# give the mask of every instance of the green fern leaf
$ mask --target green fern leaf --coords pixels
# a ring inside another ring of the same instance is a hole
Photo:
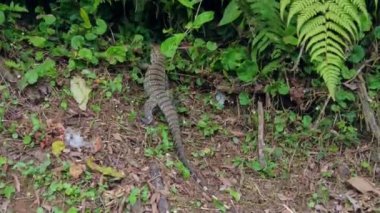
[[[292,3],[290,8],[288,17],[287,21],[287,25],[289,25],[291,20],[293,17],[295,15],[300,12],[306,8],[310,7],[311,6],[320,0],[296,0],[296,1]]]
[[[308,39],[303,38],[306,36],[306,35],[311,33],[311,31],[315,32],[312,34],[315,35],[318,33],[326,30],[326,27],[323,25],[326,23],[326,19],[325,17],[320,15],[310,20],[303,26],[298,34],[299,34],[299,43],[302,43]],[[309,35],[308,37],[310,37]]]
[[[355,21],[360,28],[361,28],[361,26],[360,15],[359,15],[357,10],[354,6],[350,1],[351,0],[334,0],[334,2],[342,9],[340,10],[350,15]]]
[[[360,28],[354,24],[357,20],[356,21],[353,17],[346,13],[342,12],[342,8],[340,8],[340,6],[333,2],[329,2],[328,4],[329,10],[333,12],[339,16],[341,20],[345,20],[343,22],[348,25],[349,25],[350,28],[352,28],[356,35],[359,35]],[[337,20],[336,18],[335,20]]]
[[[327,6],[322,4],[318,2],[314,4],[313,7],[309,7],[302,11],[298,17],[297,20],[297,32],[298,34],[301,28],[304,24],[306,22],[311,18],[315,16],[319,13],[326,11]]]
[[[281,20],[284,20],[284,15],[286,7],[291,3],[291,0],[283,0],[281,1],[280,2],[280,14]]]
[[[343,39],[330,31],[328,31],[327,34],[328,37],[333,39],[333,40],[337,42],[345,48],[346,48],[347,50],[348,46],[343,40]]]
[[[353,43],[353,42],[347,32],[339,25],[333,22],[326,22],[326,27],[331,30],[335,31],[335,33],[339,34],[341,36],[347,41],[351,44]]]
[[[355,25],[349,20],[343,18],[347,18],[343,16],[345,15],[340,15],[336,13],[330,11],[325,14],[327,20],[328,20],[332,21],[341,26],[347,31],[351,34],[351,38],[354,40],[356,40],[359,36],[359,34]],[[343,14],[345,13],[340,13]]]
[[[327,27],[324,25],[320,25],[316,27],[309,31],[309,32],[301,30],[299,37],[301,43],[306,43],[309,39],[310,38],[317,35],[321,33],[323,33],[327,31]]]
[[[366,5],[365,1],[361,0],[351,0],[354,5],[358,8],[359,8],[360,12],[362,12],[366,17],[370,17],[369,16]],[[376,5],[379,2],[375,0]]]
[[[311,46],[315,45],[313,44],[318,44],[319,41],[326,39],[328,35],[323,33],[321,33],[317,35],[312,37],[307,44],[305,48],[306,53],[307,52]]]
[[[341,47],[330,39],[325,39],[325,40],[318,43],[311,48],[309,52],[312,56],[316,57],[318,56],[315,52],[320,49],[322,48],[324,50],[321,50],[326,52],[329,51],[334,53],[342,59],[345,59],[344,52]]]

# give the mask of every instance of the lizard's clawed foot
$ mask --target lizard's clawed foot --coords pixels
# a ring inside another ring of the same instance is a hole
[[[153,117],[151,116],[143,116],[145,117],[141,117],[140,120],[144,125],[148,125],[152,123],[153,121]]]

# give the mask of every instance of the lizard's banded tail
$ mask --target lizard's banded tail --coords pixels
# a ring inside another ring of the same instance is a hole
[[[184,165],[184,166],[188,168],[193,178],[206,190],[207,190],[207,188],[203,179],[196,171],[193,167],[188,161],[186,156],[184,147],[182,141],[181,133],[179,124],[179,120],[177,112],[174,106],[171,101],[170,96],[166,93],[162,93],[157,96],[158,105],[161,110],[164,114],[169,126],[174,142],[177,154],[179,159]]]

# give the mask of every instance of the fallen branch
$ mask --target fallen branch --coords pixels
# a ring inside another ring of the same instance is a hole
[[[369,104],[369,99],[366,88],[364,79],[360,73],[358,76],[359,82],[357,83],[358,87],[358,90],[357,90],[359,98],[361,103],[364,116],[367,128],[367,130],[371,131],[373,135],[374,135],[378,142],[378,145],[380,145],[380,129],[374,113]]]
[[[258,101],[258,155],[260,164],[262,168],[266,168],[266,164],[264,152],[265,145],[264,140],[264,114],[263,105],[261,101]]]
[[[160,169],[158,165],[158,164],[153,162],[150,166],[150,170],[151,182],[154,188],[154,190],[158,199],[156,200],[159,213],[168,213],[169,211],[169,204],[166,197],[165,193],[163,193],[165,190],[165,185],[163,180],[161,176]]]

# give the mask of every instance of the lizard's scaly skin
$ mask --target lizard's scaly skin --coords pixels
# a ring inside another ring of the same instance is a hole
[[[182,141],[178,115],[168,92],[168,78],[166,74],[164,65],[165,57],[161,53],[158,45],[153,45],[151,52],[151,63],[148,68],[144,80],[144,89],[146,93],[149,97],[144,106],[144,113],[145,117],[142,119],[145,124],[150,124],[153,120],[153,109],[157,106],[161,109],[167,121],[172,135],[174,139],[175,144],[178,157],[183,164],[187,167],[192,175],[196,180],[205,189],[204,181],[200,179],[200,177],[189,163],[186,157],[184,147]]]

